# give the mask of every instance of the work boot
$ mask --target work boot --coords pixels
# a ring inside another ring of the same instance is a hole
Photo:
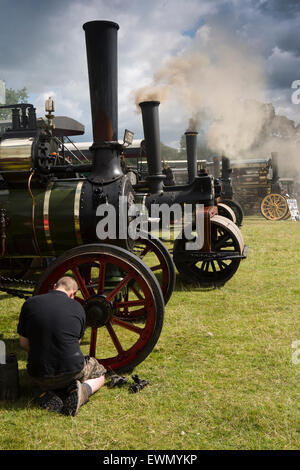
[[[43,391],[38,397],[38,401],[40,408],[46,409],[49,411],[57,412],[58,413],[62,411],[63,407],[63,402],[59,396],[57,395],[52,391]]]
[[[68,386],[67,393],[67,397],[64,402],[64,407],[63,405],[62,413],[69,416],[76,416],[80,407],[81,406],[88,402],[89,398],[87,389],[82,384],[78,379]]]

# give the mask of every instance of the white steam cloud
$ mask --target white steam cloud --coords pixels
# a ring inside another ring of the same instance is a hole
[[[222,31],[203,26],[198,31],[191,49],[180,56],[171,59],[154,74],[152,83],[136,91],[134,97],[137,108],[141,101],[157,100],[161,102],[175,99],[178,103],[178,114],[183,107],[190,117],[187,129],[197,131],[202,127],[205,131],[207,146],[214,152],[225,155],[232,159],[249,158],[269,158],[271,152],[275,151],[279,153],[281,167],[285,173],[290,173],[290,168],[299,167],[299,133],[293,122],[284,117],[276,116],[273,105],[265,104],[266,81],[263,67],[249,46],[235,36],[234,40]]]

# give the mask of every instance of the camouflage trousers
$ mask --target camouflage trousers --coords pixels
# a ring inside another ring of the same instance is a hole
[[[100,377],[106,373],[106,370],[94,357],[86,356],[84,358],[85,363],[83,369],[79,372],[68,374],[62,374],[52,377],[31,377],[32,382],[33,386],[38,386],[42,391],[51,390],[55,390],[67,388],[69,384],[75,380],[79,380],[80,382],[84,382],[87,380],[96,378]]]

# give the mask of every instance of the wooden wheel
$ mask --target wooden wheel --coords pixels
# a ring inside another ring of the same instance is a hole
[[[275,220],[277,221],[285,218],[289,210],[287,202],[285,197],[279,194],[271,193],[264,197],[261,203],[260,210],[261,208],[261,213],[266,219],[271,220]]]
[[[244,248],[244,242],[240,231],[236,225],[231,221],[218,215],[211,218],[211,252],[207,252],[199,250],[187,250],[186,245],[187,239],[183,233],[175,240],[173,254],[175,264],[180,274],[187,283],[195,283],[203,287],[221,287],[234,275],[238,268],[240,263]],[[192,241],[196,240],[197,234],[193,227],[190,227],[190,232],[193,237]]]
[[[86,313],[86,323],[87,329],[81,345],[84,353],[96,358],[107,370],[112,371],[124,372],[132,369],[149,355],[158,340],[163,325],[164,303],[160,287],[152,271],[135,255],[121,248],[104,244],[85,245],[71,249],[56,259],[44,273],[35,289],[34,295],[45,293],[52,289],[59,278],[65,275],[71,275],[76,279],[79,289],[75,299],[83,305]],[[137,309],[140,313],[136,322],[131,318],[130,323],[121,318],[127,314],[133,316]]]

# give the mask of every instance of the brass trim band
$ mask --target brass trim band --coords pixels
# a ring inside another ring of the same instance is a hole
[[[50,199],[52,188],[54,183],[52,181],[48,186],[46,190],[44,198],[43,211],[43,224],[44,232],[46,240],[47,247],[49,248],[51,253],[54,254],[54,249],[50,231],[49,214]]]
[[[80,245],[83,243],[82,240],[80,228],[80,204],[81,192],[84,181],[79,181],[76,188],[75,192],[74,201],[74,225],[75,235],[78,245]]]

